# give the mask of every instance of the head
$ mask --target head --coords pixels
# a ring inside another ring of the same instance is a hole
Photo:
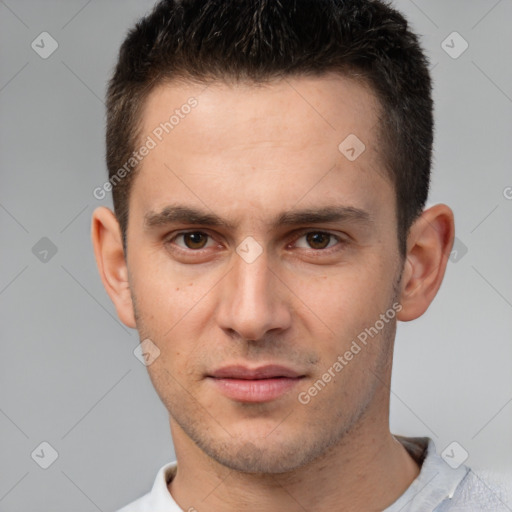
[[[162,1],[157,4],[152,14],[138,22],[122,44],[117,65],[109,86],[107,100],[107,165],[113,185],[114,208],[124,236],[129,222],[129,201],[131,186],[139,166],[137,160],[125,167],[134,153],[144,142],[140,137],[141,113],[149,95],[165,81],[184,80],[205,85],[213,81],[242,81],[258,84],[281,78],[321,76],[331,72],[338,73],[370,88],[379,102],[377,137],[381,159],[381,172],[386,173],[395,189],[398,244],[403,257],[408,229],[423,209],[428,196],[433,136],[431,82],[427,61],[414,34],[401,14],[379,1],[342,0],[277,2],[266,1],[244,2],[213,0],[204,2],[184,1]],[[122,167],[130,169],[122,179],[116,179]]]
[[[423,212],[428,194],[433,133],[431,86],[427,63],[416,38],[400,14],[379,1],[297,0],[292,2],[217,0],[162,1],[130,31],[120,50],[118,63],[109,85],[107,104],[107,160],[115,210],[97,209],[93,223],[93,239],[101,276],[122,320],[160,351],[148,369],[151,379],[170,416],[174,439],[187,440],[218,462],[241,471],[274,473],[289,471],[314,460],[345,439],[382,432],[387,428],[391,361],[397,319],[412,320],[425,312],[440,286],[453,239],[452,211],[442,204]],[[254,368],[269,364],[282,364],[299,376],[284,393],[269,400],[252,401],[231,397],[214,377],[223,366],[238,365]]]

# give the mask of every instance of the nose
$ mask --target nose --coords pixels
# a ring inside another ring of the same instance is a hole
[[[291,293],[279,277],[275,269],[270,268],[265,250],[255,261],[248,262],[238,255],[234,253],[234,262],[231,269],[222,281],[222,289],[220,295],[220,304],[217,310],[217,321],[220,327],[232,336],[235,332],[239,339],[255,341],[261,340],[271,331],[277,332],[286,329],[290,326],[291,318],[289,303]]]

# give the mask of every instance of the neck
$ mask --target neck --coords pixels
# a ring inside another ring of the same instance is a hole
[[[170,493],[183,510],[235,512],[246,509],[256,512],[275,512],[285,510],[293,512],[333,510],[337,512],[382,511],[402,495],[419,473],[419,468],[401,444],[392,436],[387,427],[376,432],[374,427],[370,433],[363,425],[357,426],[325,454],[306,466],[301,467],[291,472],[278,474],[252,474],[235,471],[218,463],[199,449],[171,418],[171,427],[178,463],[178,472],[168,486]]]

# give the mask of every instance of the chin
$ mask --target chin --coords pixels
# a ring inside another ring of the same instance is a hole
[[[309,463],[323,452],[318,446],[312,447],[301,441],[284,445],[280,441],[272,443],[266,438],[261,438],[257,440],[232,442],[221,447],[217,446],[201,446],[204,452],[217,462],[233,470],[245,473],[262,474],[279,474],[291,472]]]

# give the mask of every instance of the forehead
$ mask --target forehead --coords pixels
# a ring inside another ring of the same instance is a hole
[[[142,162],[134,184],[148,200],[145,209],[156,209],[174,200],[178,188],[188,195],[207,198],[220,206],[240,206],[242,199],[234,196],[242,189],[252,195],[243,202],[262,208],[284,201],[283,194],[293,203],[302,199],[316,201],[320,195],[336,200],[344,199],[353,206],[368,208],[374,194],[382,191],[382,186],[390,186],[383,168],[382,158],[377,144],[379,103],[372,91],[364,83],[339,75],[332,74],[319,77],[290,77],[263,84],[214,82],[203,84],[184,82],[163,83],[153,90],[146,100],[141,121],[140,142],[151,139],[153,148]]]
[[[335,142],[352,133],[366,139],[369,146],[374,143],[368,139],[376,134],[379,103],[367,83],[337,74],[331,73],[315,77],[287,77],[264,83],[257,83],[249,81],[231,83],[216,81],[200,84],[183,81],[162,83],[150,93],[143,108],[142,125],[144,133],[151,133],[162,123],[171,120],[173,137],[178,142],[181,133],[187,129],[195,134],[203,144],[195,150],[209,149],[208,144],[213,143],[220,150],[238,143],[247,145],[252,143],[263,142],[279,144],[285,143],[288,148],[303,148],[303,141],[314,144],[323,141],[327,143]],[[186,107],[193,97],[198,105],[192,109]],[[231,140],[222,139],[228,131]]]

